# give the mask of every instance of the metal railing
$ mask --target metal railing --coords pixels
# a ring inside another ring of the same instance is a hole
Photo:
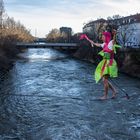
[[[76,43],[44,43],[40,42],[42,43],[38,42],[40,43],[17,43],[16,46],[22,48],[60,48],[73,49],[77,49],[79,45]]]

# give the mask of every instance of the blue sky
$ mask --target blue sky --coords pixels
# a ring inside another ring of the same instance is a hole
[[[37,36],[42,37],[44,37],[50,30],[54,28],[58,28],[58,29],[63,26],[72,28],[74,33],[83,31],[82,30],[83,24],[86,23],[91,20],[96,20],[97,18],[101,18],[101,17],[106,19],[108,16],[112,16],[118,14],[122,16],[127,16],[131,14],[133,14],[140,13],[140,0],[23,0],[4,0],[5,8],[6,11],[10,17],[14,17],[15,21],[19,21],[25,25],[27,29],[30,29],[32,34],[35,35],[35,30],[37,30]]]

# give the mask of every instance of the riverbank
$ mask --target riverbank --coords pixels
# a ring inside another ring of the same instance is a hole
[[[116,62],[117,60],[118,67],[120,72],[127,74],[134,77],[140,78],[140,49],[132,49],[128,48],[126,49],[118,49],[116,54],[115,57]],[[90,47],[90,44],[86,41],[82,41],[80,44],[80,46],[78,50],[73,54],[73,57],[83,60],[84,60],[88,61],[97,65],[102,59],[102,57],[97,54],[101,51],[101,48],[94,47]]]
[[[15,35],[8,33],[10,34],[6,33],[8,34],[3,34],[6,32],[4,32],[1,37],[0,40],[0,70],[3,71],[7,71],[12,67],[15,60],[16,59],[18,58],[18,54],[23,51],[21,50],[23,49],[18,49],[16,46],[17,42],[32,42],[33,39],[29,38],[30,37],[24,38],[24,36],[22,37],[21,38],[19,33],[19,35]]]
[[[13,66],[15,59],[19,58],[18,57],[18,54],[22,51],[16,48],[16,43],[11,43],[13,42],[6,41],[6,43],[1,44],[0,49],[0,71],[7,71]]]

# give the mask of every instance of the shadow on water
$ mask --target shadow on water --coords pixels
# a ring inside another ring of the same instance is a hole
[[[103,91],[102,83],[95,84],[92,74],[96,67],[91,64],[72,59],[67,54],[63,54],[54,50],[48,49],[32,49],[22,55],[25,59],[18,60],[13,68],[1,83],[0,106],[0,139],[5,140],[11,139],[28,140],[123,140],[140,139],[140,109],[139,111],[140,106],[139,102],[140,96],[140,91],[139,84],[136,84],[137,80],[121,75],[118,79],[114,80],[118,85],[123,87],[127,92],[130,91],[132,95],[138,95],[127,101],[121,97],[121,92],[116,100],[96,101],[97,97],[101,96]]]

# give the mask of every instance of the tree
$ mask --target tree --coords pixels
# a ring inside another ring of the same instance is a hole
[[[3,0],[0,0],[0,26],[2,30],[3,21],[3,17],[5,10],[4,9],[4,5]]]
[[[119,26],[117,33],[117,39],[118,43],[124,47],[126,47],[130,45],[130,47],[132,42],[131,41],[132,36],[135,35],[136,28],[136,24],[125,24],[127,25],[123,25]]]
[[[59,30],[55,28],[56,29],[52,29],[49,33],[50,34],[46,35],[46,37],[47,41],[52,42],[57,42],[58,38],[62,35],[61,34]]]
[[[115,19],[119,19],[123,17],[119,15],[113,15],[112,17],[115,21]]]
[[[49,34],[46,35],[46,40],[49,42],[67,42],[68,40],[68,34],[64,32],[61,33],[60,30],[55,28],[56,29],[52,29],[49,33]]]
[[[107,20],[113,20],[112,17],[109,16],[108,18],[107,16]]]

